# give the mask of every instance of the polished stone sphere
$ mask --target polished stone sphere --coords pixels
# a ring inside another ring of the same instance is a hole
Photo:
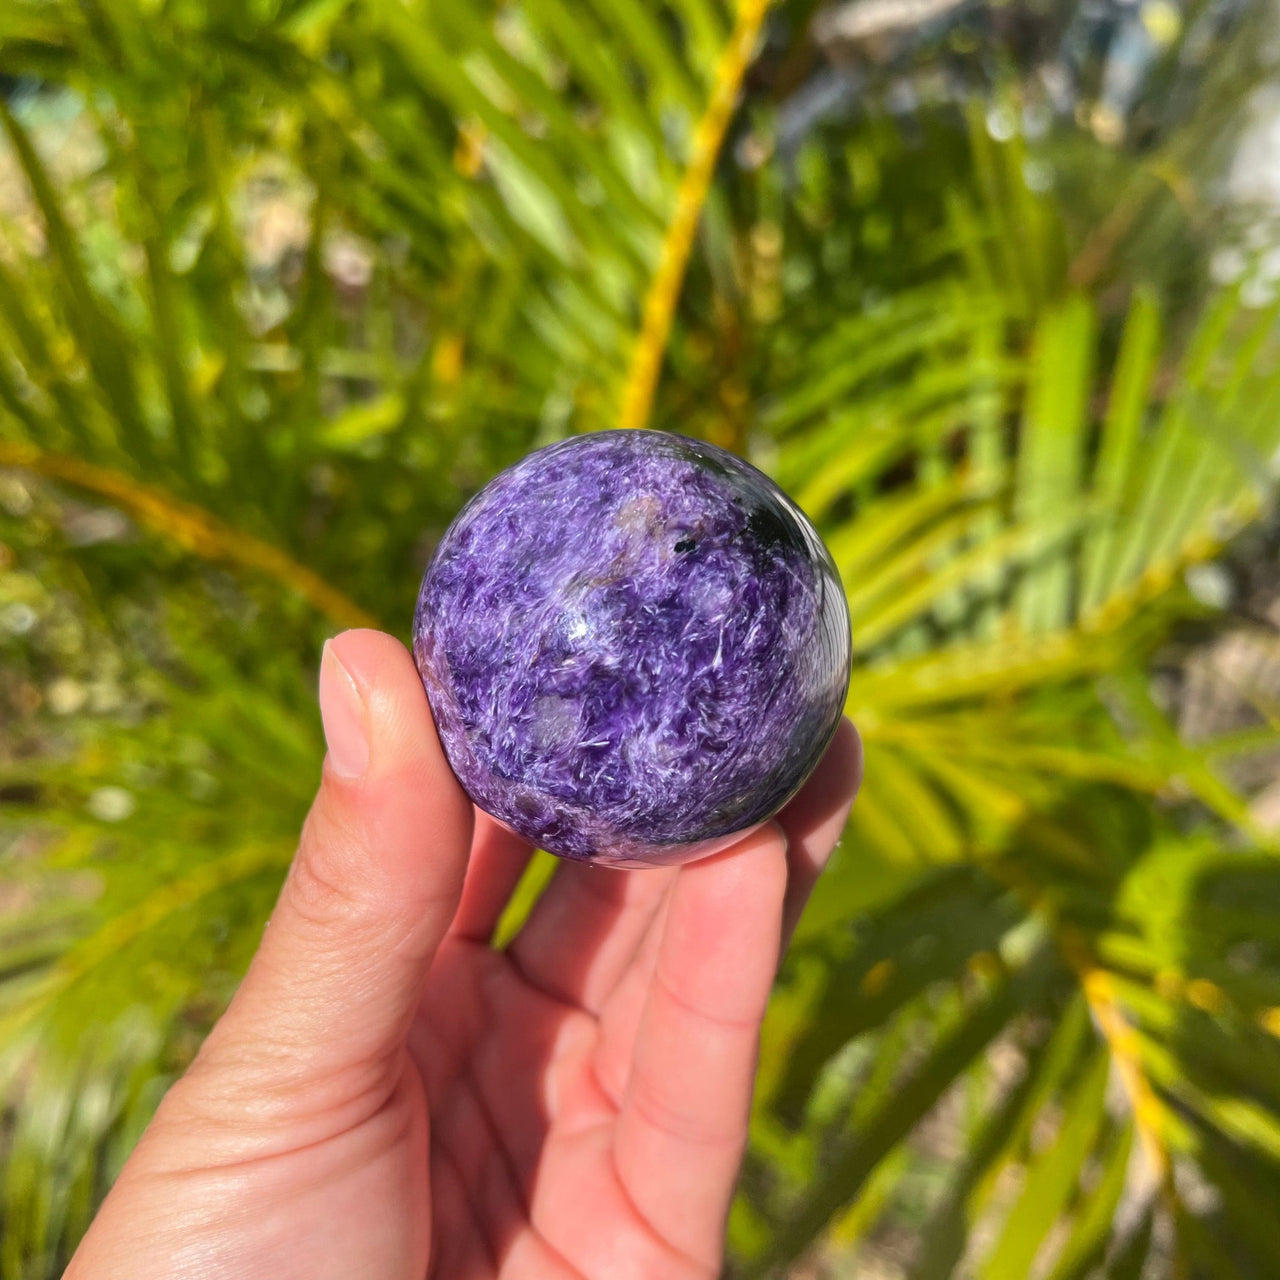
[[[736,456],[709,444],[660,431],[616,431],[577,436],[535,451],[494,479],[465,506],[437,547],[423,578],[414,621],[413,650],[447,758],[462,786],[479,807],[539,847],[568,858],[625,866],[679,863],[720,849],[777,812],[809,775],[836,731],[847,690],[851,659],[849,614],[837,570],[810,521],[768,477]]]

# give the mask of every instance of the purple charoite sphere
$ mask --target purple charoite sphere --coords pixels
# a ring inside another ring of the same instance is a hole
[[[849,616],[837,570],[809,520],[767,476],[735,456],[707,443],[657,431],[612,431],[574,437],[534,452],[497,477],[469,502],[443,537],[424,575],[414,621],[414,654],[447,757],[462,786],[478,806],[536,845],[561,856],[616,865],[660,865],[706,855],[769,818],[796,792],[823,754],[841,717],[852,663]]]

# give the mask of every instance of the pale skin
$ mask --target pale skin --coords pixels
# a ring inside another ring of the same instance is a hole
[[[186,1075],[172,1087],[72,1261],[65,1280],[493,1280],[710,1280],[721,1268],[726,1215],[745,1144],[761,1022],[781,952],[843,827],[862,772],[858,736],[845,721],[815,774],[780,816],[724,852],[680,868],[621,871],[564,863],[513,944],[494,949],[491,934],[531,850],[471,805],[446,766],[411,656],[396,640],[373,631],[348,631],[330,642],[321,666],[321,703],[329,749],[319,791],[277,906],[245,980]]]

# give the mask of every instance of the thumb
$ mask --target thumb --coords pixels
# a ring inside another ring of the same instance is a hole
[[[321,785],[258,953],[225,1016],[212,1031],[184,1086],[216,1097],[219,1112],[245,1106],[257,1127],[274,1118],[288,1122],[294,1139],[298,1123],[312,1116],[327,1127],[357,1122],[346,1111],[379,1104],[403,1065],[403,1045],[421,994],[424,977],[457,906],[472,834],[473,810],[444,759],[419,677],[407,649],[382,632],[360,630],[343,633],[324,646],[318,694],[328,746]]]

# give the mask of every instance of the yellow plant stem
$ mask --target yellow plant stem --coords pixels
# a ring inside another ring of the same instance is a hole
[[[264,573],[298,594],[340,626],[377,626],[374,618],[315,573],[275,546],[225,525],[209,513],[121,473],[66,455],[48,452],[28,443],[0,440],[0,467],[20,468],[103,496],[148,528],[172,540],[185,549],[208,560],[227,561]]]
[[[1130,1103],[1138,1136],[1149,1164],[1157,1180],[1164,1186],[1171,1173],[1168,1153],[1160,1131],[1162,1108],[1142,1067],[1135,1033],[1119,1008],[1109,974],[1099,968],[1073,962],[1082,984],[1087,1001],[1100,1031],[1109,1048],[1118,1076]]]
[[[1136,1033],[1121,1009],[1110,974],[1096,963],[1092,946],[1083,932],[1061,921],[1040,887],[1028,875],[1007,864],[986,861],[983,866],[1022,897],[1045,920],[1061,955],[1078,980],[1098,1030],[1105,1043],[1130,1106],[1139,1143],[1161,1195],[1172,1215],[1176,1210],[1172,1166],[1162,1127],[1163,1105],[1153,1090],[1142,1063]]]
[[[690,158],[677,193],[674,213],[662,244],[658,266],[645,299],[642,321],[623,390],[617,425],[622,428],[642,428],[648,424],[655,390],[694,239],[726,131],[734,111],[743,77],[749,66],[770,0],[740,0],[736,23],[718,63],[709,102],[695,130]]]
[[[1251,491],[1214,515],[1221,525],[1221,532],[1197,531],[1188,536],[1175,554],[1149,565],[1138,578],[1128,585],[1114,590],[1106,600],[1080,620],[1081,629],[1090,633],[1103,633],[1117,630],[1144,607],[1171,589],[1187,568],[1216,558],[1242,528],[1262,512],[1263,502]]]
[[[183,909],[235,883],[269,871],[284,870],[294,852],[294,842],[255,843],[200,866],[177,880],[161,885],[139,902],[103,923],[100,929],[68,950],[30,994],[0,1016],[0,1043],[7,1043],[56,998],[106,960],[122,952],[141,935]]]
[[[1090,1010],[1107,1045],[1122,1087],[1129,1101],[1139,1142],[1171,1222],[1178,1223],[1179,1207],[1171,1160],[1162,1131],[1163,1105],[1155,1094],[1141,1062],[1136,1033],[1119,1007],[1110,974],[1091,963],[1082,943],[1078,951],[1071,937],[1064,937],[1062,948],[1081,981]],[[1175,1280],[1184,1280],[1187,1269],[1183,1255],[1175,1241],[1171,1273]]]

